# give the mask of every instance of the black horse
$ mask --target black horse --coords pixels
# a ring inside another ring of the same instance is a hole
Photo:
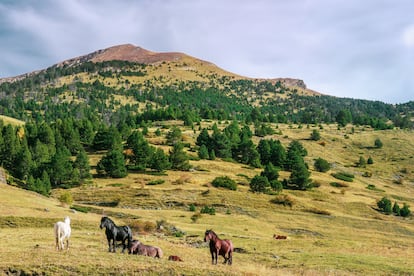
[[[129,242],[127,244],[128,248],[130,248],[132,239],[132,232],[130,227],[128,226],[117,226],[110,218],[106,217],[102,217],[101,221],[100,226],[101,229],[105,227],[106,229],[105,233],[108,241],[108,245],[109,247],[108,251],[111,252],[111,240],[112,242],[112,252],[116,252],[116,241],[120,241],[122,242],[123,248],[122,253],[124,253],[126,246],[125,241]]]

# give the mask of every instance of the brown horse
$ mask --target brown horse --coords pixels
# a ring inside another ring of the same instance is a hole
[[[223,240],[219,239],[217,235],[214,231],[210,230],[206,230],[204,240],[205,242],[209,242],[210,251],[212,259],[212,264],[217,264],[217,259],[219,254],[220,255],[224,257],[224,264],[227,263],[230,265],[232,264],[232,254],[234,249],[233,245],[231,241],[227,239]]]
[[[170,255],[168,259],[168,260],[173,261],[177,261],[182,262],[183,260],[178,256],[174,255]]]
[[[129,254],[135,254],[152,257],[157,258],[162,258],[163,254],[161,248],[154,246],[145,245],[141,243],[141,242],[137,240],[133,240],[129,249]]]

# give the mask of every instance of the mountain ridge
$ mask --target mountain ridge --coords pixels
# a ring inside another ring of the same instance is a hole
[[[308,89],[304,81],[300,79],[286,77],[266,78],[253,78],[246,76],[241,76],[223,69],[211,62],[207,61],[179,52],[154,52],[132,44],[121,44],[102,49],[83,55],[65,60],[57,63],[47,68],[33,71],[16,76],[3,78],[0,78],[0,84],[6,82],[15,82],[35,75],[45,71],[49,68],[54,66],[59,67],[67,66],[70,67],[86,62],[92,62],[96,63],[116,60],[134,62],[149,65],[153,65],[162,63],[175,62],[186,60],[192,60],[203,65],[207,65],[223,72],[229,75],[243,79],[257,80],[260,81],[265,80],[274,83],[280,81],[283,85],[293,87],[298,87],[309,91],[316,94],[321,94],[318,92]]]

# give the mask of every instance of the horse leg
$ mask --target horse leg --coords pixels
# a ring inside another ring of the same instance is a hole
[[[56,237],[56,250],[59,250],[59,244],[58,237]]]
[[[113,253],[116,253],[116,239],[114,238],[112,243]]]
[[[67,238],[66,243],[67,248],[65,249],[69,250],[69,238],[68,240]]]
[[[228,265],[232,265],[232,252],[231,250],[228,254]]]
[[[122,252],[123,254],[126,248],[125,240],[123,240],[122,243],[123,247]]]
[[[214,251],[211,251],[212,264],[214,264]]]

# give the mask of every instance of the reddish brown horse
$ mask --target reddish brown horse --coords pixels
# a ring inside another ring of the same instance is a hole
[[[209,242],[210,251],[212,259],[212,264],[217,264],[217,259],[219,254],[220,255],[224,257],[224,264],[227,263],[231,266],[232,262],[233,245],[231,241],[227,239],[223,240],[219,239],[219,238],[215,232],[211,230],[206,230],[204,240],[205,242]]]

